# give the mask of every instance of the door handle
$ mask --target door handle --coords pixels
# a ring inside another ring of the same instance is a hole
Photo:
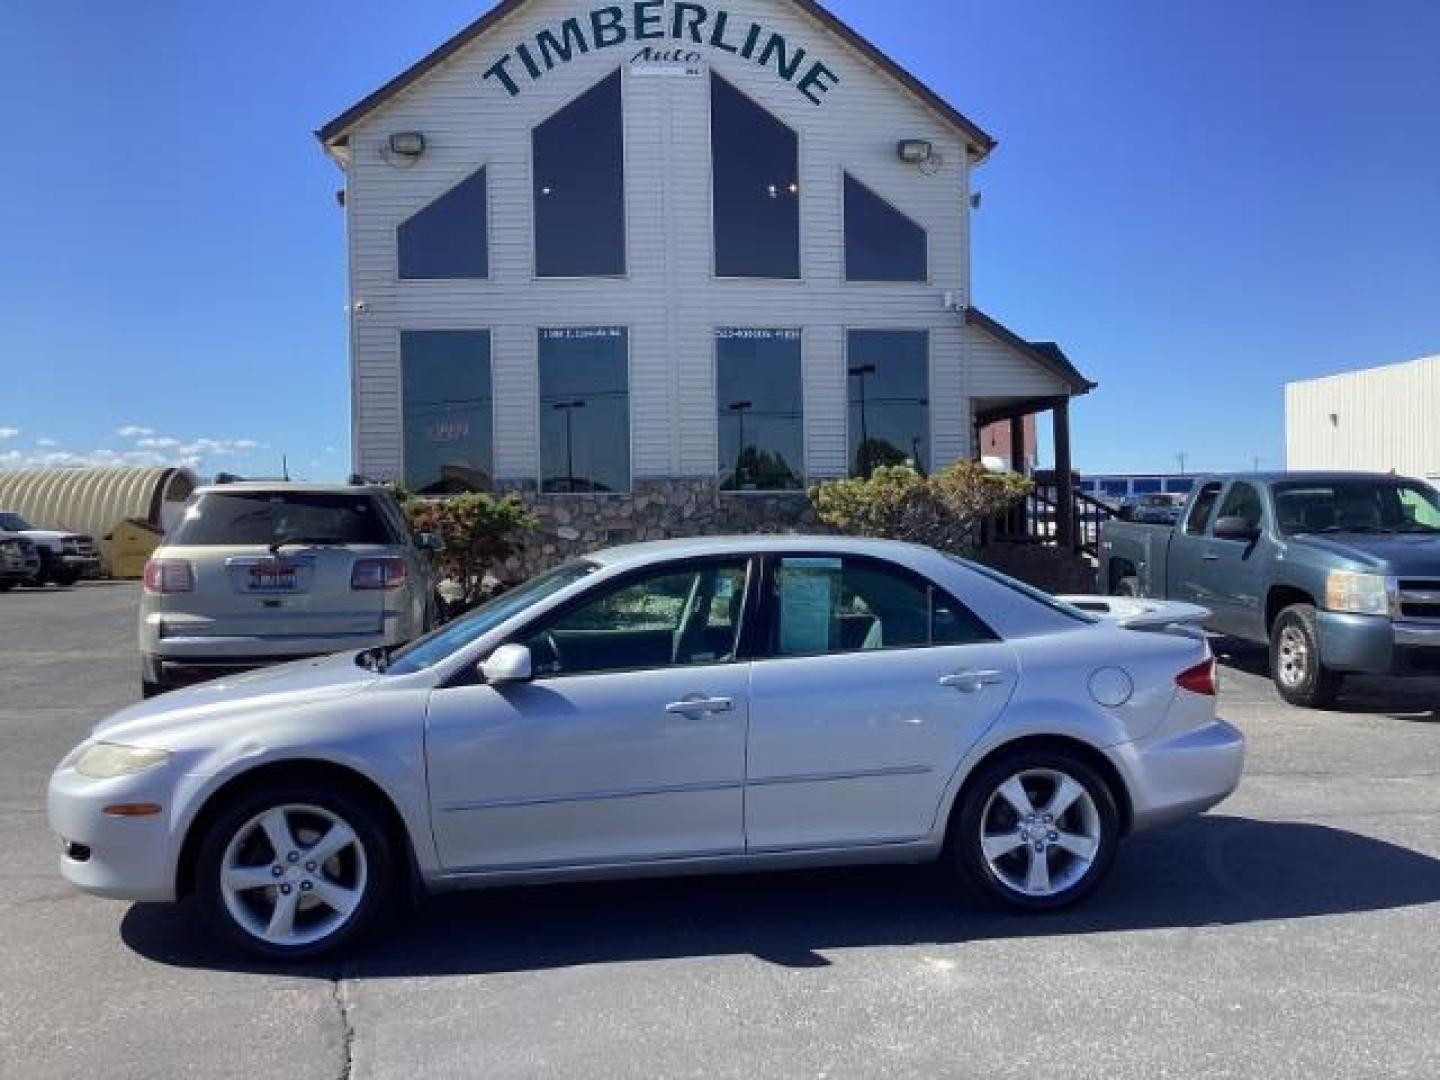
[[[942,687],[956,689],[966,693],[980,693],[988,687],[1000,684],[1006,681],[1007,677],[1005,673],[1000,671],[969,671],[942,677],[939,682]]]
[[[1202,555],[1202,561],[1209,562],[1216,562],[1220,561],[1220,556],[1215,553],[1207,552]]]
[[[707,698],[696,696],[666,705],[665,710],[669,715],[691,716],[730,713],[735,710],[735,702],[728,698]]]

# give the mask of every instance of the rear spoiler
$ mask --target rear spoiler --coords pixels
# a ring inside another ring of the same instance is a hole
[[[1114,622],[1125,628],[1140,631],[1180,633],[1186,636],[1205,637],[1204,623],[1212,616],[1212,611],[1200,606],[1186,603],[1129,597],[1086,595],[1056,597],[1061,601],[1104,620]]]

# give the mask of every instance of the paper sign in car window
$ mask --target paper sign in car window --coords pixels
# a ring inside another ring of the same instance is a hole
[[[832,620],[835,607],[836,591],[843,565],[840,559],[796,559],[783,562],[780,578],[780,652],[785,655],[809,655],[829,652]]]

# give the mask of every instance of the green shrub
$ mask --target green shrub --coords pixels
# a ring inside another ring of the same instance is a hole
[[[446,546],[435,558],[442,573],[459,583],[467,600],[476,596],[487,573],[498,570],[517,549],[520,533],[537,525],[536,519],[522,499],[512,494],[500,498],[480,493],[469,493],[437,498],[409,497],[404,500],[403,506],[413,531],[436,534]]]
[[[993,473],[975,461],[963,461],[926,477],[908,465],[880,466],[868,478],[826,482],[812,489],[809,497],[822,522],[844,534],[915,542],[958,554],[972,549],[979,524],[1012,508],[1034,489],[1030,480],[1013,473]]]

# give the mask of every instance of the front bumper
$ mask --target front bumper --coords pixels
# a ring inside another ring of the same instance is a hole
[[[69,882],[85,892],[104,897],[137,902],[161,902],[175,900],[172,818],[173,810],[173,765],[162,765],[142,773],[102,781],[83,776],[65,763],[52,775],[47,798],[49,824],[61,840],[60,871]],[[116,817],[105,814],[105,807],[115,803],[157,802],[163,811],[154,817]]]
[[[1125,778],[1132,805],[1132,830],[1140,831],[1206,811],[1233,794],[1240,782],[1246,754],[1245,736],[1230,723],[1220,719],[1168,738],[1142,743],[1130,743],[1112,749],[1112,756]]]
[[[1440,675],[1440,626],[1433,623],[1396,621],[1380,616],[1352,615],[1322,611],[1317,615],[1322,664],[1336,672],[1396,675]]]

